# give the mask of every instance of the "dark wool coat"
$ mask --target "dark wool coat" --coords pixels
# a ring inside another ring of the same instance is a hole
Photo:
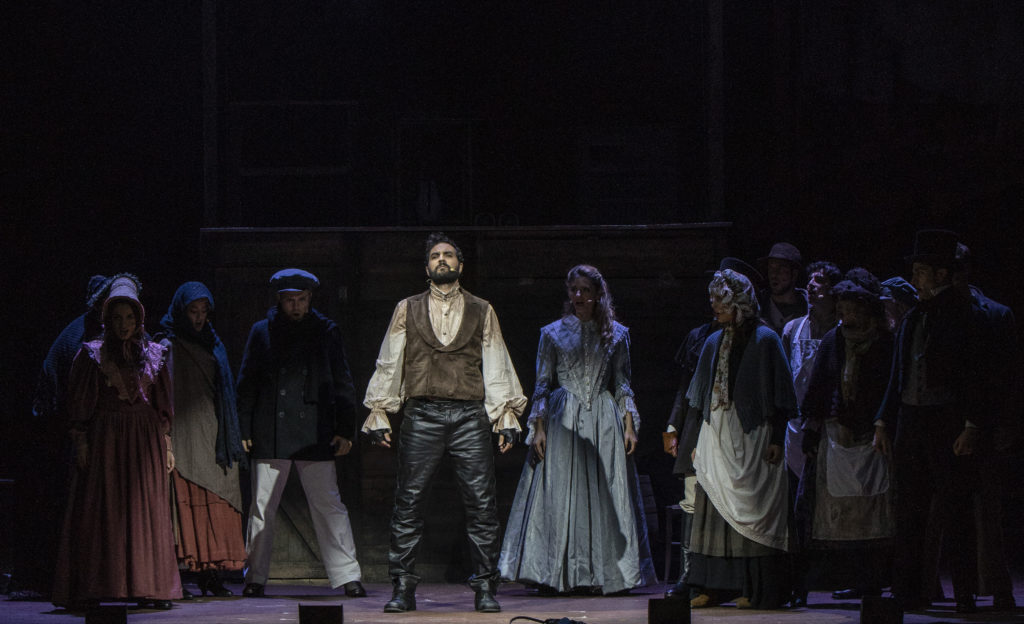
[[[331,440],[336,434],[351,440],[355,434],[355,392],[339,328],[335,323],[314,309],[301,321],[290,322],[274,307],[268,313],[267,318],[254,324],[250,332],[237,382],[237,405],[242,438],[253,442],[251,459],[294,459],[318,461],[333,459]],[[279,385],[285,385],[285,375],[303,376],[301,397],[287,397],[287,402],[280,400]],[[285,367],[287,353],[302,353],[301,367]]]
[[[838,326],[826,333],[820,345],[806,394],[801,407],[801,414],[808,419],[820,423],[831,417],[836,417],[840,423],[859,435],[872,431],[874,418],[886,392],[892,359],[894,339],[887,331],[880,331],[878,337],[861,357],[858,366],[856,396],[853,405],[844,406],[842,399],[842,377],[846,356],[846,342]]]
[[[678,436],[677,451],[672,473],[678,476],[694,473],[691,457],[691,453],[695,448],[702,420],[698,410],[691,408],[686,398],[686,393],[696,369],[704,343],[710,334],[719,328],[718,323],[706,323],[691,330],[677,352],[675,359],[682,369],[680,384],[667,424],[675,428]]]
[[[918,323],[926,322],[926,347],[924,356],[927,374],[942,386],[954,391],[954,408],[965,420],[969,418],[976,425],[983,428],[994,423],[994,408],[991,393],[993,357],[984,351],[992,343],[987,337],[987,321],[977,307],[973,306],[971,300],[957,293],[951,286],[930,300],[921,302],[904,317],[897,331],[894,354],[885,398],[876,416],[891,427],[897,424],[903,389],[909,369],[914,330]]]

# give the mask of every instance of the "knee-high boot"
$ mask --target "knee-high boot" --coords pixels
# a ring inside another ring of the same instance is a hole
[[[693,514],[684,512],[682,516],[682,522],[680,542],[680,576],[678,581],[664,593],[667,598],[677,598],[690,600],[691,591],[687,583],[687,579],[690,568],[690,535],[692,527],[693,518]]]

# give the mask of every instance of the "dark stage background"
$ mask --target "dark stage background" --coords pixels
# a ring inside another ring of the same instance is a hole
[[[584,8],[565,3],[301,1],[53,2],[6,2],[0,10],[0,207],[5,303],[2,308],[0,479],[40,470],[29,453],[31,393],[40,362],[62,326],[83,311],[85,283],[92,273],[137,272],[152,326],[180,282],[212,275],[201,227],[472,228],[640,225],[706,222],[731,222],[722,250],[752,261],[779,239],[797,244],[807,259],[830,258],[845,268],[862,264],[883,277],[901,273],[917,227],[957,229],[976,254],[975,284],[1021,312],[1019,218],[1024,196],[1024,9],[1019,2],[911,2],[818,0],[607,2]],[[675,346],[703,311],[702,295],[678,309],[681,324],[658,338]],[[531,248],[529,257],[515,258],[526,278],[565,271]],[[1023,539],[1019,522],[1006,526],[1017,561]],[[1024,506],[1015,489],[1006,513],[1018,517]],[[10,545],[13,525],[0,521],[0,543]],[[11,489],[4,486],[1,514],[11,514]],[[660,386],[671,386],[671,363],[666,361]],[[647,414],[648,424],[658,427],[667,414]],[[648,305],[667,305],[655,291]],[[486,298],[488,285],[472,288]]]

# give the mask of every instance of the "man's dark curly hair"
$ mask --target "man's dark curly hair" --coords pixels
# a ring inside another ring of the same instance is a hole
[[[431,250],[439,243],[446,243],[454,247],[457,259],[461,265],[464,261],[463,253],[456,243],[452,239],[442,232],[433,232],[427,237],[425,244],[425,265],[429,264],[430,254]]]
[[[834,286],[843,279],[843,275],[840,269],[834,263],[827,261],[820,260],[811,263],[806,268],[806,274],[809,280],[811,275],[816,272],[821,272],[828,279],[831,286]]]

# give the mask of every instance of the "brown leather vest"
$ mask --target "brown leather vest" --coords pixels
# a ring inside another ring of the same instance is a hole
[[[484,388],[482,370],[482,337],[485,315],[489,305],[487,301],[475,297],[463,290],[465,302],[462,321],[455,339],[446,346],[442,345],[435,335],[429,317],[429,291],[407,299],[406,343],[403,373],[406,395],[411,398],[423,397],[458,400],[484,400]]]

